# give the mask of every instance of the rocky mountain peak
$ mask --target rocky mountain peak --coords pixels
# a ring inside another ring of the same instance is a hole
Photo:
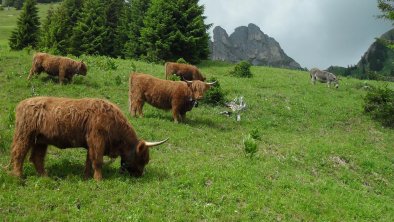
[[[257,25],[250,23],[247,27],[243,26],[237,27],[231,35],[229,36],[225,30],[219,26],[216,26],[213,31],[214,37],[213,35],[212,51],[211,58],[214,60],[218,60],[232,62],[238,62],[245,59],[254,65],[263,65],[296,69],[302,68],[301,66],[291,58],[287,56],[281,48],[278,42],[274,39],[263,33]]]

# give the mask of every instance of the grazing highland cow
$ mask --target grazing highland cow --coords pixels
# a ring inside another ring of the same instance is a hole
[[[149,161],[149,147],[159,145],[165,142],[166,140],[159,142],[148,142],[138,139],[134,130],[118,107],[107,101],[99,99],[75,99],[48,97],[36,97],[24,100],[19,103],[16,109],[16,116],[15,131],[12,146],[10,165],[13,165],[13,174],[20,177],[23,173],[23,165],[25,157],[30,149],[31,151],[30,159],[39,175],[46,175],[44,167],[44,160],[47,150],[48,145],[53,145],[62,149],[66,148],[81,147],[87,149],[87,154],[85,168],[85,179],[91,176],[93,167],[94,173],[94,180],[102,180],[102,167],[104,155],[114,158],[120,156],[121,158],[121,171],[127,170],[132,176],[142,176],[145,166]]]
[[[170,75],[176,75],[180,77],[183,80],[190,80],[188,81],[196,80],[205,81],[205,79],[197,67],[192,65],[186,64],[176,63],[170,62],[166,62],[165,65],[165,75],[167,80]]]
[[[55,56],[45,53],[36,53],[33,58],[32,68],[30,70],[28,78],[29,80],[34,74],[38,74],[44,71],[50,75],[54,76],[58,76],[61,85],[66,77],[70,81],[75,74],[80,74],[85,76],[87,72],[87,68],[85,64],[81,61],[82,62],[75,61],[69,58],[59,56]]]
[[[327,83],[328,87],[333,83],[336,88],[340,87],[339,86],[337,77],[333,74],[329,72],[326,71],[322,71],[316,68],[312,68],[310,71],[310,75],[312,83],[315,84],[317,79],[320,82]]]
[[[214,83],[205,83],[199,80],[193,81],[178,81],[162,80],[146,74],[136,73],[131,73],[129,81],[129,98],[130,112],[132,116],[143,116],[142,108],[146,102],[155,107],[166,110],[172,110],[173,116],[175,122],[182,122],[185,118],[186,112],[191,110],[196,104],[198,100],[202,99],[204,94]]]

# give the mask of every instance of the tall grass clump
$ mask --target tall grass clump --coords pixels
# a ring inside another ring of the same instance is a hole
[[[394,91],[386,87],[384,88],[377,88],[369,91],[365,98],[364,111],[372,116],[372,118],[381,122],[385,126],[394,127]]]
[[[243,141],[244,145],[244,151],[246,155],[246,156],[253,157],[257,151],[257,143],[255,139],[254,139],[249,133]]]
[[[237,77],[246,78],[251,78],[253,75],[250,69],[251,65],[248,61],[241,61],[235,65],[234,69],[230,71],[230,74]]]

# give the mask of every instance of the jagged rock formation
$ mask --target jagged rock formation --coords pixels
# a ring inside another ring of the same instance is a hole
[[[211,59],[232,62],[238,62],[242,60],[248,61],[254,65],[261,65],[296,69],[300,69],[301,67],[298,63],[284,53],[277,41],[262,32],[259,27],[253,24],[249,24],[248,27],[244,26],[238,27],[229,37],[225,30],[219,26],[215,27],[213,31],[213,42],[211,42]]]

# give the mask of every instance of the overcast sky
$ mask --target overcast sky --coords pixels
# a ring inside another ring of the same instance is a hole
[[[286,54],[294,59],[303,67],[311,68],[316,67],[324,69],[332,65],[348,66],[357,63],[374,39],[393,27],[391,22],[376,18],[380,13],[377,7],[377,0],[200,0],[200,4],[205,5],[206,23],[212,23],[211,36],[212,38],[212,29],[216,26],[220,26],[226,30],[229,35],[239,26],[246,26],[250,23],[256,24],[266,34],[276,39]]]

